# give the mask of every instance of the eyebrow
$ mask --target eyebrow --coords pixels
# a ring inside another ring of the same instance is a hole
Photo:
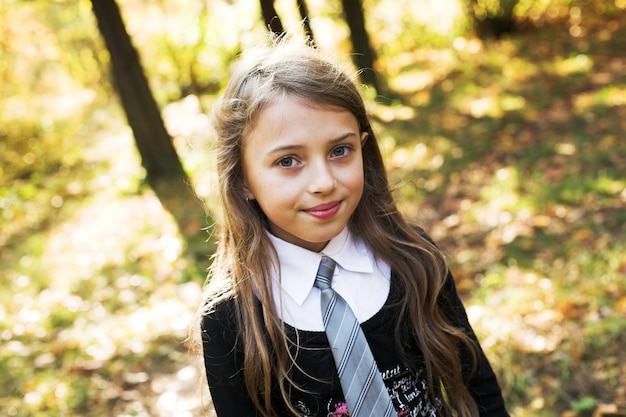
[[[301,149],[305,147],[304,145],[291,144],[287,144],[270,149],[267,153],[269,155],[285,152],[286,151],[297,150]],[[353,132],[349,132],[331,140],[330,143],[335,144],[354,136],[357,136],[357,134]]]

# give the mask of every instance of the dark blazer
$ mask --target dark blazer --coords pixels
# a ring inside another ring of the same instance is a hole
[[[242,366],[243,362],[243,350],[237,338],[237,323],[233,299],[220,304],[202,320],[202,335],[206,373],[214,406],[219,417],[242,417],[259,415],[252,404],[245,386]],[[392,272],[390,295],[382,309],[361,325],[399,416],[437,416],[437,407],[429,399],[424,371],[410,372],[409,367],[400,357],[394,335],[398,314],[397,302],[401,291]],[[285,329],[291,340],[299,340],[299,348],[293,347],[297,365],[291,372],[295,386],[291,388],[290,401],[305,416],[334,417],[347,416],[339,380],[325,333],[299,330],[285,324]],[[472,374],[466,369],[464,373],[469,390],[478,405],[481,417],[508,417],[500,389],[494,373],[487,359],[481,349],[477,371]],[[478,343],[475,335],[468,321],[464,307],[458,296],[452,275],[449,273],[439,301],[444,312],[448,314],[455,326],[461,328]],[[417,346],[403,346],[405,357],[411,358],[412,369],[419,369],[423,363],[421,349]],[[277,387],[273,388],[273,402],[280,416],[291,416]],[[461,351],[463,363],[470,363],[469,353]],[[260,313],[261,307],[260,301],[257,306]]]

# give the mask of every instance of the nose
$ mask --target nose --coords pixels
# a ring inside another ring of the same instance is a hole
[[[337,186],[337,182],[332,170],[327,161],[319,161],[311,165],[309,184],[309,192],[315,194],[325,194],[334,190]]]

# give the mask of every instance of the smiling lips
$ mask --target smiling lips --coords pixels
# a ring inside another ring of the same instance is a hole
[[[312,216],[321,220],[326,220],[331,218],[336,215],[339,210],[341,206],[341,201],[334,201],[327,203],[318,205],[309,209],[303,210],[308,214]]]

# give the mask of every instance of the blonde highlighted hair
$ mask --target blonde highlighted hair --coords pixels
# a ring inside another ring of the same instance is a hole
[[[471,339],[449,321],[437,302],[447,274],[447,269],[441,252],[404,219],[397,209],[387,179],[382,156],[362,98],[354,82],[336,63],[313,48],[282,40],[272,46],[256,49],[245,54],[237,65],[225,90],[213,109],[213,120],[216,136],[218,182],[224,220],[220,226],[219,243],[210,274],[201,314],[207,314],[218,303],[230,297],[234,300],[238,322],[238,338],[244,351],[243,371],[248,392],[259,412],[266,417],[275,416],[275,409],[271,399],[272,375],[277,379],[284,401],[289,405],[290,369],[295,365],[288,346],[296,342],[288,340],[276,311],[270,282],[275,253],[266,233],[267,219],[256,203],[245,198],[242,162],[242,147],[259,113],[265,105],[281,95],[291,95],[317,106],[347,110],[355,116],[361,132],[368,132],[368,139],[363,145],[364,187],[363,196],[348,224],[350,231],[368,244],[374,254],[390,265],[401,289],[402,299],[395,332],[399,351],[408,346],[419,346],[423,354],[431,398],[441,398],[444,415],[477,416],[477,408],[464,383],[459,347],[467,348],[476,359],[476,348]],[[417,361],[405,358],[409,364],[417,366]]]

